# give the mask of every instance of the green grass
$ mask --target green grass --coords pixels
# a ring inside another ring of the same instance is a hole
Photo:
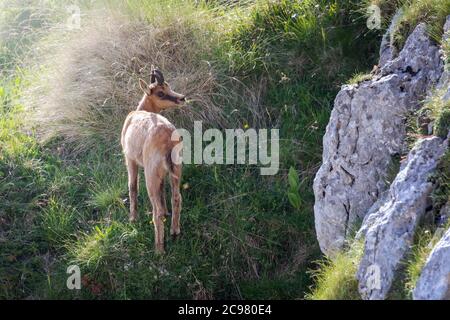
[[[440,208],[450,201],[450,153],[448,150],[444,155],[441,161],[438,166],[437,171],[433,176],[432,181],[437,185],[431,196],[433,204],[435,208]]]
[[[434,121],[433,130],[433,134],[434,134],[443,138],[447,137],[450,131],[450,100],[444,101],[444,96],[449,88],[444,87],[438,90],[435,90],[431,96],[425,103],[423,108],[429,116],[430,120]],[[450,37],[448,37],[447,40],[442,43],[442,51],[444,55],[445,65],[447,72],[450,67]],[[448,9],[450,10],[450,6]]]
[[[414,290],[416,283],[420,276],[422,269],[425,264],[426,260],[431,252],[436,241],[432,236],[432,233],[428,230],[423,229],[417,232],[415,244],[412,249],[412,252],[408,261],[406,269],[406,280],[404,289],[410,299],[412,296],[412,291]]]
[[[428,32],[438,44],[442,40],[443,26],[444,22],[450,11],[450,1],[432,0],[397,0],[393,1],[385,0],[366,0],[366,4],[374,4],[379,6],[385,22],[389,23],[390,18],[395,14],[397,8],[402,8],[403,13],[394,29],[394,34],[393,36],[394,44],[398,49],[402,48],[408,37],[419,23],[423,22],[427,23]]]
[[[347,84],[359,84],[359,83],[364,81],[369,80],[373,77],[372,76],[371,74],[357,73],[356,72],[347,82]]]
[[[433,134],[442,138],[446,138],[450,130],[450,100],[445,101],[444,96],[446,93],[448,88],[444,88],[440,89],[436,89],[430,97],[425,101],[424,106],[419,112],[424,116],[429,119],[432,123],[432,128]],[[422,132],[422,134],[428,134],[428,132]],[[418,129],[414,130],[418,132]]]
[[[244,77],[256,77],[263,73],[276,83],[291,83],[300,80],[309,83],[321,83],[321,87],[328,89],[340,84],[348,78],[348,73],[353,73],[359,69],[363,72],[370,60],[375,58],[373,54],[375,47],[374,34],[367,34],[364,20],[354,12],[358,7],[350,1],[305,1],[301,2],[285,1],[281,1],[260,5],[254,10],[250,12],[250,18],[233,30],[232,35],[228,43],[227,51],[232,71]],[[363,62],[359,55],[364,55],[369,61]],[[354,52],[357,45],[359,52]],[[305,76],[311,80],[305,81]]]
[[[49,179],[49,175],[53,170],[56,161],[51,157],[43,156],[42,149],[33,138],[22,131],[20,114],[22,107],[18,105],[13,107],[9,103],[17,93],[20,85],[20,77],[2,85],[2,104],[0,110],[0,199],[1,206],[0,213],[0,239],[1,243],[0,260],[0,298],[29,297],[31,286],[35,292],[35,286],[39,279],[45,279],[44,258],[46,244],[42,242],[41,235],[39,231],[40,225],[36,212],[39,212]]]
[[[442,138],[446,138],[447,137],[450,130],[450,103],[447,103],[443,109],[440,112],[437,117],[436,122],[434,127],[434,131],[436,135],[442,137]]]
[[[77,211],[70,207],[66,207],[57,202],[55,198],[50,198],[48,203],[41,216],[41,224],[45,241],[51,246],[55,246],[57,248],[63,245],[66,241],[70,239],[76,229],[76,223]]]
[[[307,295],[307,299],[312,300],[360,300],[358,289],[358,282],[356,278],[356,274],[363,251],[364,242],[355,241],[346,251],[337,253],[333,258],[319,262],[319,269],[314,273],[315,281],[315,286],[312,291],[312,292]]]

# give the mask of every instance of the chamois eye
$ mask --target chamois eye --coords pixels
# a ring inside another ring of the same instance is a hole
[[[164,93],[160,91],[160,92],[157,93],[157,96],[161,98],[165,95]]]

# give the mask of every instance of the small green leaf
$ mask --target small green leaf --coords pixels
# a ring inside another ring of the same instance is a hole
[[[105,234],[102,231],[98,226],[95,226],[96,234],[96,238],[99,240],[105,238]]]
[[[299,186],[299,178],[296,170],[292,167],[290,167],[288,175],[288,181],[291,188],[297,190]]]
[[[289,192],[288,194],[288,198],[292,206],[297,209],[300,209],[301,204],[301,200],[299,195],[297,193]]]

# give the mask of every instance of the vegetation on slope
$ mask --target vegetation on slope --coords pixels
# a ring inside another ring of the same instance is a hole
[[[382,22],[386,26],[390,23],[391,19],[398,9],[402,9],[402,13],[394,29],[394,34],[390,36],[392,43],[399,49],[401,49],[407,38],[418,24],[422,22],[426,23],[430,34],[434,38],[436,42],[440,42],[442,38],[442,27],[450,11],[450,2],[445,0],[396,0],[392,1],[388,0],[364,0],[368,4],[373,4],[379,6],[383,18]]]
[[[435,35],[449,9],[447,1],[368,1],[361,4],[350,1],[246,1],[236,5],[175,1],[119,1],[81,2],[82,29],[69,31],[65,27],[68,1],[49,2],[39,7],[31,0],[27,4],[11,1],[1,1],[0,62],[2,66],[0,92],[0,298],[196,298],[302,298],[316,280],[308,299],[358,299],[354,275],[359,257],[356,244],[332,261],[315,262],[320,256],[314,233],[312,180],[321,160],[321,141],[337,89],[353,75],[353,81],[361,81],[376,62],[380,33],[367,31],[365,9],[370,2],[381,6],[385,26],[397,7],[403,6],[405,12],[393,38],[399,48],[418,21],[431,22],[430,32]],[[204,120],[204,126],[224,128],[229,127],[281,128],[281,171],[276,177],[261,177],[255,166],[185,165],[183,187],[182,238],[177,243],[167,242],[167,255],[160,257],[153,254],[153,228],[145,212],[150,209],[142,180],[139,195],[140,222],[134,225],[128,223],[126,175],[118,140],[122,120],[141,98],[136,79],[148,77],[151,64],[159,65],[176,90],[190,94],[191,104],[184,109],[171,111],[164,114],[179,126],[191,128],[193,120]],[[428,241],[418,241],[414,254],[405,263],[406,276],[401,284],[400,297],[406,297],[424,261]],[[448,126],[446,107],[431,99],[427,104],[435,121],[435,132],[444,132]],[[83,276],[83,290],[74,292],[66,289],[66,268],[72,264],[80,265]],[[439,187],[434,195],[437,208],[448,199],[448,175],[437,176]],[[295,186],[287,182],[289,177],[297,176]]]
[[[2,32],[0,58],[2,65],[0,171],[0,298],[196,298],[302,298],[312,284],[311,274],[307,272],[320,256],[314,233],[312,180],[321,160],[321,141],[337,89],[352,75],[370,70],[376,61],[380,33],[368,31],[359,4],[349,1],[247,1],[239,5],[209,4],[175,1],[127,1],[81,2],[82,29],[69,31],[63,27],[67,18],[66,1],[49,2],[39,8],[30,0],[26,9],[11,0],[2,2]],[[182,238],[175,243],[168,241],[166,256],[153,255],[153,228],[146,213],[150,209],[142,180],[139,195],[139,222],[134,225],[128,223],[126,175],[118,140],[122,120],[141,98],[136,79],[148,77],[150,64],[158,65],[177,91],[188,93],[192,101],[187,108],[165,113],[176,125],[190,128],[193,120],[203,120],[206,127],[231,127],[280,128],[281,173],[272,177],[261,177],[256,166],[185,165],[183,182]],[[67,267],[72,264],[81,266],[83,287],[80,292],[66,289]],[[288,171],[292,167],[298,174],[298,184],[294,189],[301,198],[300,206],[289,203]]]

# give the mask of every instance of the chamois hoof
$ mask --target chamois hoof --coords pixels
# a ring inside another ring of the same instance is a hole
[[[175,230],[171,230],[170,233],[171,236],[174,241],[177,240],[180,235],[181,231],[180,233],[180,230],[176,231]]]
[[[158,255],[164,255],[165,253],[165,252],[164,248],[156,247],[155,249],[155,253]]]

